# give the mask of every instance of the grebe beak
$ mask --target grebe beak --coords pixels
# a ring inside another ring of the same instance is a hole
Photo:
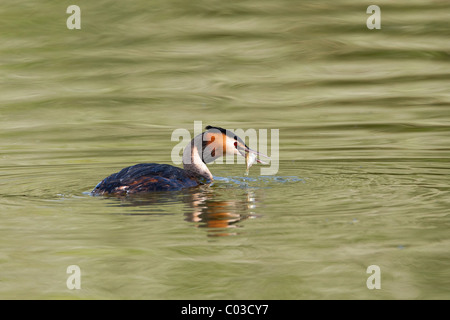
[[[266,158],[270,159],[270,157],[262,153],[249,148],[245,145],[243,146],[239,146],[238,144],[237,148],[239,152],[243,157],[247,158],[247,154],[250,153],[252,153],[258,156],[262,156]],[[256,162],[259,163],[264,164],[268,164],[267,162],[263,161],[258,158],[256,158]]]

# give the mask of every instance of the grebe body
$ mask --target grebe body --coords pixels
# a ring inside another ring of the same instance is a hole
[[[96,186],[92,192],[95,195],[113,194],[120,195],[133,194],[157,191],[176,191],[188,187],[192,187],[211,182],[202,176],[196,174],[174,166],[165,164],[147,163],[143,163],[124,168],[118,172],[111,175],[103,180]]]

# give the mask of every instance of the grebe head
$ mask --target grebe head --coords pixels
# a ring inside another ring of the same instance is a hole
[[[208,126],[205,127],[206,131],[202,134],[202,141],[203,139],[202,148],[203,152],[202,154],[204,163],[209,163],[222,156],[229,155],[239,155],[244,157],[247,159],[249,153],[266,157],[269,158],[265,155],[248,147],[243,140],[231,131],[218,127]],[[259,163],[266,163],[259,159],[255,159]]]
[[[184,150],[183,155],[183,165],[186,170],[199,174],[209,180],[213,180],[213,177],[206,164],[211,162],[220,157],[227,155],[239,155],[245,157],[248,162],[250,153],[267,157],[266,155],[251,149],[246,145],[243,140],[231,131],[218,127],[206,126],[206,131],[196,136]],[[254,157],[253,157],[251,161],[255,161],[259,163],[266,163]]]

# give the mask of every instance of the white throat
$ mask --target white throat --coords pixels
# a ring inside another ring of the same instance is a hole
[[[202,176],[209,180],[213,180],[213,176],[206,165],[202,160],[201,153],[202,152],[203,134],[199,134],[187,145],[183,152],[182,160],[184,169],[187,171],[193,172]]]

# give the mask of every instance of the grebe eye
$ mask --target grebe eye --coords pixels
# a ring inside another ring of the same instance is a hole
[[[237,144],[239,143],[235,142],[234,143],[235,148],[237,148]]]

